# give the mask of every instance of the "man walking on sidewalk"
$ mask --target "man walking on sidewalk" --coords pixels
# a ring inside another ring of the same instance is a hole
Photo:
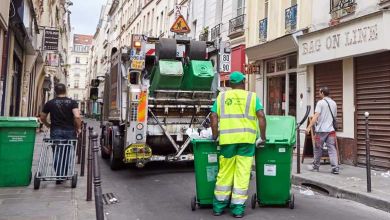
[[[336,143],[336,134],[334,124],[335,126],[334,120],[335,121],[337,114],[337,106],[335,102],[329,97],[329,91],[328,87],[323,87],[319,89],[319,94],[321,98],[317,103],[315,110],[315,113],[308,127],[306,132],[310,133],[312,126],[315,125],[315,139],[314,156],[314,160],[313,164],[311,168],[312,171],[319,171],[321,156],[322,158],[322,151],[324,143],[326,144],[332,168],[331,172],[334,174],[339,174],[338,160],[337,156]]]
[[[265,136],[266,124],[263,108],[257,95],[251,92],[245,91],[245,76],[239,72],[233,72],[230,76],[231,90],[221,93],[218,97],[212,109],[211,122],[213,137],[215,139],[219,138],[220,150],[220,155],[219,169],[214,194],[213,209],[214,215],[219,216],[230,203],[230,208],[234,217],[239,218],[243,217],[245,209],[245,202],[248,196],[248,190],[251,168],[255,151],[255,145],[259,126],[262,140],[258,144],[263,144],[266,138]]]
[[[81,118],[77,102],[71,99],[66,97],[66,86],[60,83],[55,86],[55,90],[56,98],[49,101],[44,105],[43,111],[41,114],[41,119],[42,123],[50,129],[50,139],[76,139],[77,135],[81,133]],[[55,153],[54,158],[54,167],[56,171],[58,176],[66,175],[67,166],[69,162],[64,159],[69,157],[65,155],[61,155],[60,151],[61,152],[70,152],[66,150],[54,150]],[[50,114],[51,123],[48,122],[47,119],[48,114]],[[63,168],[62,170],[58,169],[57,170],[58,166]],[[61,183],[61,181],[57,181],[57,183]],[[59,161],[60,157],[63,160]],[[62,167],[58,165],[63,164]]]

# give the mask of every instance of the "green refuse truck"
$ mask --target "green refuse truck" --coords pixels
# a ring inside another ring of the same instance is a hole
[[[101,154],[103,158],[107,158],[112,169],[119,169],[123,163],[134,164],[138,167],[143,167],[147,162],[156,161],[176,162],[181,161],[193,161],[194,157],[191,142],[185,131],[190,128],[201,128],[211,109],[213,103],[217,95],[218,77],[216,76],[213,63],[207,57],[207,51],[213,44],[212,42],[196,41],[187,39],[161,38],[154,38],[134,34],[132,38],[130,47],[112,48],[110,73],[105,76],[104,87],[101,133]]]

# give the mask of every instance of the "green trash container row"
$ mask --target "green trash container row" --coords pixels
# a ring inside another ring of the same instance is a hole
[[[0,187],[23,186],[29,185],[31,178],[31,171],[34,148],[36,133],[36,129],[38,125],[36,118],[32,117],[0,117]]]
[[[291,182],[292,160],[293,148],[295,144],[296,134],[296,121],[294,117],[288,116],[266,116],[267,127],[266,134],[267,139],[264,147],[256,149],[255,157],[256,171],[256,194],[252,195],[251,202],[252,208],[255,208],[257,202],[260,206],[269,205],[288,205],[291,209],[294,208],[294,196],[291,191]]]
[[[166,89],[171,90],[191,90],[210,91],[211,87],[214,77],[214,72],[213,67],[211,61],[203,61],[193,60],[187,65],[183,67],[182,62],[173,60],[160,60],[157,65],[154,66],[152,70],[151,84],[150,89],[152,92],[156,90]]]
[[[218,173],[219,151],[219,147],[217,146],[217,142],[213,140],[200,139],[198,140],[194,140],[192,141],[194,156],[195,179],[196,185],[196,195],[191,200],[191,208],[194,212],[197,206],[208,206],[212,205],[213,201],[215,184],[216,184],[216,178]]]

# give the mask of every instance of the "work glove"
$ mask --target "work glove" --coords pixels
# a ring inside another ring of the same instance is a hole
[[[263,140],[260,136],[256,141],[256,148],[263,148],[265,145],[265,140]]]

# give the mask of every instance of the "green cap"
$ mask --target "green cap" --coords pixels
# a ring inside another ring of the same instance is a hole
[[[245,75],[243,73],[236,71],[231,73],[229,78],[230,82],[230,83],[234,84],[238,84],[242,82],[242,81],[246,79]]]

